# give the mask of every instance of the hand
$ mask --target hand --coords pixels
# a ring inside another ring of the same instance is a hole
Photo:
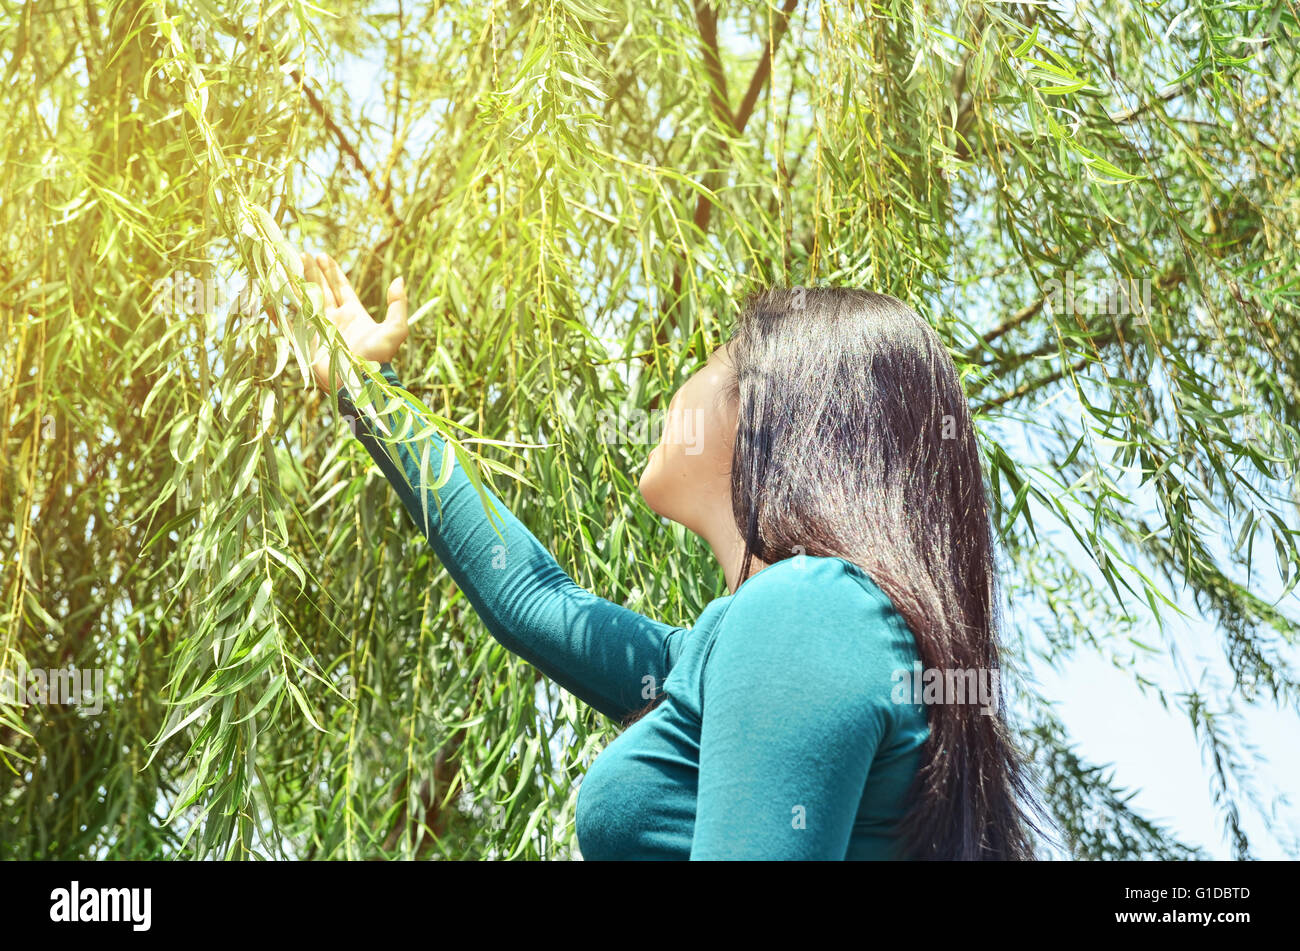
[[[388,307],[385,319],[379,324],[367,313],[338,264],[326,254],[314,256],[303,252],[302,257],[305,278],[318,284],[323,291],[325,316],[339,331],[348,349],[359,359],[383,362],[390,361],[408,336],[408,304],[403,278],[399,276],[390,284],[387,294]],[[328,347],[314,333],[311,354],[313,375],[321,388],[330,392],[329,370],[330,354]]]

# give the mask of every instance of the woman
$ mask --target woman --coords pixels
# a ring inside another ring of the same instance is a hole
[[[392,442],[396,463],[376,434],[408,434],[409,413],[359,412],[343,388],[339,403],[436,553],[497,640],[602,713],[630,725],[595,761],[580,786],[575,814],[583,858],[736,859],[1032,859],[1030,800],[1024,774],[1001,714],[992,537],[974,430],[953,363],[931,327],[895,298],[856,289],[800,288],[765,292],[749,303],[734,334],[674,395],[662,439],[649,458],[638,488],[652,510],[686,526],[707,541],[723,569],[729,593],[710,602],[692,627],[672,627],[578,587],[532,533],[492,494],[504,545],[459,463],[435,496],[421,476],[422,457],[432,480],[441,472],[443,441],[437,434]],[[372,320],[333,259],[303,255],[306,276],[321,286],[328,315],[355,356],[377,362],[393,387],[402,385],[390,362],[408,333],[405,287],[399,277],[389,288],[386,320]],[[990,675],[994,694],[961,698],[911,692],[923,669]],[[313,353],[316,381],[330,392],[328,350]]]

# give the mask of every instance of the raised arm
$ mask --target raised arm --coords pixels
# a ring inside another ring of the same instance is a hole
[[[483,488],[496,514],[495,529],[468,474],[449,450],[450,479],[436,490],[431,489],[443,469],[445,440],[416,421],[415,405],[407,393],[402,405],[377,411],[368,405],[358,407],[346,388],[338,390],[341,410],[353,418],[353,432],[395,488],[405,508],[497,641],[605,715],[619,720],[644,706],[659,690],[671,664],[681,628],[667,625],[600,597],[576,584],[549,552],[489,489]],[[337,264],[327,256],[303,255],[304,276],[321,288],[326,317],[337,327],[347,348],[360,358],[380,362],[382,375],[393,387],[402,387],[390,361],[408,334],[406,293],[400,277],[389,286],[387,315],[381,324],[371,319]],[[334,392],[328,348],[314,341],[312,370],[318,384],[327,392]]]
[[[399,408],[385,415],[360,411],[344,389],[340,390],[340,409],[355,419],[354,433],[396,490],[404,506],[458,586],[463,591],[495,639],[605,715],[619,720],[648,703],[666,675],[675,638],[683,629],[667,625],[602,598],[576,584],[529,529],[512,514],[495,494],[483,486],[496,516],[490,520],[475,486],[438,433],[411,439],[417,429],[414,404],[406,399],[410,414]],[[453,466],[449,481],[435,492],[429,488],[442,470],[444,449],[450,454]],[[391,364],[383,363],[381,373],[396,388],[402,385]],[[400,438],[384,443],[382,431]]]

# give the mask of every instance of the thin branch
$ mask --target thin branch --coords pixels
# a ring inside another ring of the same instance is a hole
[[[705,67],[710,79],[711,87],[710,98],[714,113],[729,129],[734,129],[734,122],[729,109],[729,96],[725,75],[717,42],[717,14],[713,11],[701,0],[697,0],[695,7],[696,21],[704,48]]]
[[[782,40],[788,29],[790,17],[799,0],[787,0],[771,29],[771,34],[752,76],[739,110],[734,114],[730,111],[716,33],[717,16],[702,1],[696,4],[696,16],[705,50],[705,63],[711,79],[711,100],[717,118],[734,137],[742,134],[754,110],[760,91],[770,77],[772,62]],[[657,344],[667,344],[667,317],[675,311],[681,295],[685,264],[679,264],[674,270],[671,293],[663,304],[660,323],[656,335]],[[697,199],[692,223],[703,233],[709,226],[713,204],[706,194],[700,194]],[[715,174],[707,173],[701,183],[708,193],[714,191]]]
[[[1061,379],[1066,374],[1067,369],[1060,369],[1041,377],[1025,382],[1015,389],[999,396],[983,402],[973,409],[974,414],[983,414],[1012,400],[1020,398]],[[1089,365],[1095,362],[1095,356],[1086,356],[1081,358],[1069,367],[1067,372],[1074,373],[1080,372]]]

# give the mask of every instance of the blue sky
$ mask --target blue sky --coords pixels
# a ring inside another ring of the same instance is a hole
[[[1128,607],[1140,619],[1131,634],[1159,648],[1174,645],[1178,661],[1166,650],[1142,665],[1142,674],[1160,686],[1174,703],[1166,710],[1152,690],[1141,689],[1132,669],[1118,666],[1088,647],[1056,666],[1035,658],[1028,669],[1039,694],[1052,699],[1075,744],[1075,752],[1096,765],[1113,765],[1113,783],[1136,793],[1130,806],[1170,830],[1187,844],[1201,846],[1217,860],[1233,858],[1222,816],[1215,808],[1211,792],[1212,769],[1197,741],[1188,716],[1176,705],[1177,696],[1192,688],[1211,697],[1216,710],[1234,680],[1222,647],[1224,636],[1213,618],[1203,617],[1187,591],[1174,591],[1161,584],[1160,589],[1186,614],[1184,618],[1162,605],[1165,629],[1163,636],[1145,603],[1126,596]],[[1249,776],[1266,807],[1278,806],[1276,815],[1261,815],[1248,801],[1238,803],[1255,858],[1287,858],[1282,843],[1300,840],[1300,814],[1294,801],[1300,789],[1296,712],[1281,710],[1266,699],[1254,705],[1239,704],[1241,747],[1234,741],[1239,757],[1250,765]],[[1041,540],[1049,539],[1114,602],[1094,561],[1076,539],[1040,505],[1031,512]],[[1033,421],[1003,422],[990,427],[1019,464],[1041,459],[1030,439],[1043,412],[1033,412]],[[1284,587],[1275,569],[1273,546],[1266,541],[1257,545],[1250,591],[1276,603]],[[1004,604],[1007,628],[1016,627],[1039,649],[1047,647],[1033,614],[1047,609],[1031,594],[1023,604]],[[1051,401],[1056,412],[1084,420],[1083,409],[1070,391],[1062,389]],[[1106,472],[1139,506],[1151,494],[1136,488],[1137,478]],[[1207,546],[1221,566],[1229,563],[1226,532]],[[1278,605],[1294,617],[1299,599],[1295,590]],[[1294,645],[1282,652],[1295,670],[1300,653]],[[1144,505],[1150,523],[1161,524],[1164,520]],[[1123,648],[1128,632],[1111,634]],[[1214,518],[1198,506],[1200,518]],[[1245,583],[1239,572],[1229,572],[1237,581]],[[1095,635],[1105,643],[1107,631]],[[1273,802],[1280,795],[1291,802]]]

